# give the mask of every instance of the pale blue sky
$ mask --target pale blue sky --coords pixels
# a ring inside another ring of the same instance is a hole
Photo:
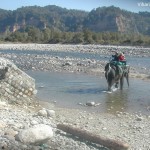
[[[113,6],[119,7],[122,9],[123,9],[134,12],[145,11],[149,11],[150,13],[150,0],[2,0],[0,3],[0,7],[1,9],[10,10],[14,10],[23,6],[32,6],[36,5],[39,6],[54,5],[59,6],[63,8],[72,9],[76,9],[80,10],[91,11],[92,9],[104,6],[110,6],[115,5]]]

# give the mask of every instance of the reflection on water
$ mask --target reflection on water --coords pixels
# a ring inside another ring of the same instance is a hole
[[[56,105],[62,107],[74,108],[81,109],[88,111],[103,112],[115,113],[116,111],[137,112],[141,112],[145,114],[146,114],[150,113],[147,109],[148,106],[150,106],[150,88],[147,88],[150,86],[150,82],[145,81],[138,79],[130,79],[130,86],[128,89],[127,85],[126,81],[125,83],[124,90],[122,91],[118,90],[110,94],[103,92],[107,90],[107,86],[105,78],[102,78],[98,76],[87,75],[83,74],[61,73],[52,72],[28,71],[26,72],[35,79],[38,92],[37,96],[42,100],[51,102],[56,101]],[[90,102],[93,101],[97,103],[100,103],[100,105],[95,107],[90,107],[78,105],[79,103],[86,104],[86,102]]]
[[[127,109],[127,106],[126,106],[128,102],[128,90],[126,89],[122,91],[118,90],[118,91],[111,94],[107,94],[106,97],[106,109],[109,113],[113,113],[119,111],[123,111]]]

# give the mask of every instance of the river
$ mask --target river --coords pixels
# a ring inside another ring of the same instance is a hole
[[[103,112],[111,113],[115,113],[118,111],[147,114],[149,114],[148,106],[150,106],[150,94],[149,87],[150,83],[145,80],[137,79],[130,79],[130,87],[127,87],[127,83],[125,81],[124,85],[124,89],[122,91],[118,90],[112,93],[108,93],[106,92],[107,88],[107,84],[105,78],[97,76],[95,76],[84,74],[65,73],[51,72],[31,71],[27,71],[27,72],[31,77],[35,78],[36,83],[36,87],[38,90],[37,97],[42,100],[44,101],[51,102],[56,102],[56,105],[60,107],[82,109],[86,111]],[[93,101],[101,104],[95,107],[91,107],[78,104],[86,104],[86,102],[90,102]]]
[[[56,102],[56,106],[62,107],[82,109],[88,111],[100,112],[115,113],[118,111],[132,112],[139,113],[149,114],[150,112],[150,82],[145,80],[130,78],[130,86],[128,89],[126,82],[123,91],[118,90],[110,94],[106,92],[107,88],[107,84],[105,78],[103,77],[92,75],[72,73],[49,72],[35,71],[29,70],[25,72],[35,79],[36,87],[38,90],[37,97],[41,100],[51,102]],[[102,60],[107,61],[110,56],[103,55],[91,53],[56,51],[22,50],[0,50],[1,55],[6,54],[7,58],[13,54],[14,54],[18,57],[13,57],[14,61],[21,55],[41,55],[53,57],[58,57],[63,58],[70,57],[74,58],[85,59],[90,58],[88,59]],[[137,68],[143,72],[145,72],[142,69],[150,70],[150,62],[149,58],[145,57],[130,56],[126,55],[127,63],[131,66]],[[87,102],[91,102],[93,101],[101,105],[94,107],[90,107],[84,106]]]

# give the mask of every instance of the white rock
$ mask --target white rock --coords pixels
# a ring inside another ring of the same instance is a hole
[[[35,96],[37,94],[37,90],[34,90],[33,93]]]
[[[46,112],[47,110],[47,116],[52,117],[56,116],[55,115],[55,111],[53,110],[48,110],[47,108]]]
[[[86,102],[86,105],[89,106],[95,106],[95,102]]]
[[[41,116],[47,117],[47,111],[44,109],[42,109],[38,111],[38,115]]]
[[[47,125],[43,124],[40,124],[36,125],[31,128],[20,131],[19,134],[16,135],[15,139],[22,142],[23,143],[34,144],[39,143],[39,144],[44,142],[44,141],[48,140],[53,137],[53,132],[51,127]]]
[[[31,123],[31,125],[37,125],[39,123],[35,120],[33,120],[29,123]]]
[[[0,101],[0,105],[3,106],[7,106],[6,102]]]
[[[0,120],[0,129],[3,128],[4,128],[8,125],[6,123]]]

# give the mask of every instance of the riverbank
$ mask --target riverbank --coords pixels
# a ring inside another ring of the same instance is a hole
[[[25,70],[34,70],[51,71],[64,72],[83,73],[96,75],[100,75],[104,76],[104,67],[105,65],[108,61],[112,54],[114,54],[114,51],[123,51],[128,57],[149,58],[150,56],[150,48],[137,47],[125,46],[115,46],[93,45],[72,45],[50,44],[0,44],[0,56],[8,59],[14,62],[20,69]],[[148,79],[150,78],[150,69],[149,67],[141,66],[139,61],[138,63],[140,64],[135,64],[134,66],[130,65],[130,77],[135,77],[139,78]],[[82,58],[77,56],[82,55]],[[92,58],[90,58],[90,55],[92,55]],[[96,57],[99,56],[98,58]]]
[[[123,51],[127,54],[133,56],[138,55],[140,57],[149,57],[150,55],[150,48],[146,48],[141,46],[121,46],[103,45],[93,45],[95,44],[89,45],[83,45],[71,44],[73,45],[65,44],[34,44],[30,43],[28,44],[0,44],[0,49],[4,49],[21,50],[31,50],[54,51],[68,51],[85,52],[90,52],[102,54],[109,54],[110,51],[119,50],[119,51]]]
[[[57,129],[57,124],[66,124],[78,128],[90,131],[92,133],[108,138],[121,141],[128,143],[130,147],[129,150],[146,150],[150,149],[150,141],[149,143],[150,135],[149,133],[150,129],[150,116],[141,114],[131,114],[124,112],[119,112],[115,115],[104,113],[96,114],[98,113],[90,113],[85,111],[72,109],[59,108],[52,104],[42,102],[38,105],[29,107],[16,105],[18,106],[6,104],[2,102],[0,104],[0,116],[1,120],[0,129],[1,136],[0,137],[1,149],[19,149],[32,150],[30,149],[65,150],[77,149],[84,150],[108,150],[108,149],[87,141],[79,139]],[[32,70],[54,71],[63,72],[61,71],[76,73],[86,73],[96,75],[104,75],[104,66],[106,63],[106,61],[86,58],[78,59],[80,58],[67,57],[53,56],[45,54],[18,54],[8,52],[10,53],[0,53],[1,57],[4,57],[14,62],[20,69],[25,70],[31,69]],[[11,44],[9,45],[1,44],[0,49],[8,49],[16,51],[17,50],[21,51],[26,50],[30,51],[31,50],[38,51],[36,50],[45,51],[70,51],[74,52],[77,51],[81,53],[87,54],[87,53],[99,55],[103,55],[109,59],[108,55],[115,49],[117,51],[118,47],[105,46],[95,45],[58,45],[24,44]],[[36,124],[42,124],[50,125],[53,129],[54,133],[54,137],[47,142],[40,146],[22,144],[14,139],[14,135],[21,130],[31,127]],[[150,49],[146,48],[136,47],[119,47],[120,51],[121,49],[131,56],[146,57],[150,57]],[[132,77],[139,77],[145,79],[149,77],[149,69],[131,68],[131,73],[129,74],[134,76]],[[55,117],[39,116],[38,111],[43,108],[55,111]],[[150,111],[150,107],[147,107],[147,111]]]
[[[150,116],[131,114],[124,112],[119,112],[115,115],[104,113],[96,114],[98,113],[89,113],[85,111],[80,110],[59,108],[52,104],[48,103],[41,103],[35,106],[26,107],[22,105],[23,106],[17,106],[6,104],[3,102],[0,103],[0,120],[1,118],[0,131],[1,134],[0,139],[0,143],[1,149],[16,150],[38,150],[42,149],[47,150],[55,150],[53,149],[62,150],[69,150],[73,149],[88,150],[110,150],[102,146],[83,139],[80,139],[74,136],[57,129],[57,124],[63,124],[68,125],[75,128],[80,129],[87,131],[91,133],[107,139],[111,139],[125,143],[129,144],[129,150],[146,150],[150,149],[150,143],[149,139],[150,137],[149,133],[150,129]],[[42,144],[28,144],[22,143],[16,140],[16,134],[22,131],[32,127],[39,124],[44,124],[50,126],[54,132],[54,136],[46,142]],[[39,115],[38,111],[44,109],[42,108],[55,111],[55,116],[51,117],[47,117],[44,113]]]

